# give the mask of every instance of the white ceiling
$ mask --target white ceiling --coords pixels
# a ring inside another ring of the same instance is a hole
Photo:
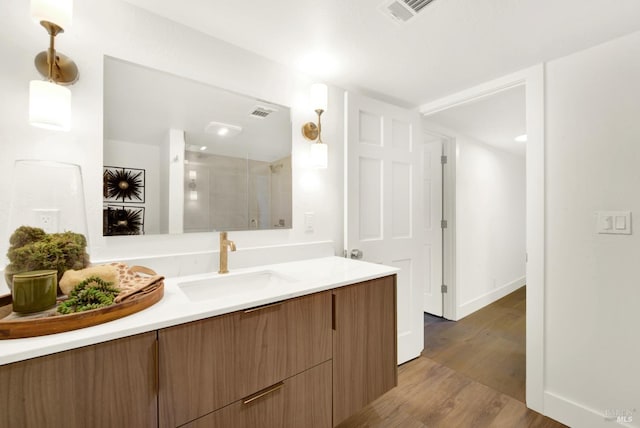
[[[197,0],[126,0],[133,4],[289,66],[300,66],[302,60],[310,54],[324,55],[327,59],[319,66],[311,67],[317,76],[347,89],[356,89],[410,106],[415,106],[515,71],[589,47],[640,29],[640,0],[435,0],[405,25],[398,25],[378,10],[383,0],[281,0],[259,1]]]
[[[519,86],[483,98],[444,110],[426,117],[427,121],[432,122],[473,138],[477,140],[520,156],[524,156],[526,146],[525,142],[515,142],[514,138],[521,135],[526,134],[526,109],[525,86]]]
[[[270,162],[291,155],[291,117],[289,108],[268,103],[180,77],[105,56],[104,75],[104,135],[106,140],[115,140],[154,145],[159,145],[166,139],[170,128],[184,130],[187,148],[194,147],[196,152],[200,146],[207,146],[205,153],[252,159]],[[220,137],[215,134],[205,133],[205,128],[211,121],[243,127],[241,133],[232,137]],[[249,115],[256,105],[278,110],[263,119],[256,118]]]

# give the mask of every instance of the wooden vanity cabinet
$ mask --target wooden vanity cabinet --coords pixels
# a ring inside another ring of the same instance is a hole
[[[397,335],[396,312],[396,276],[392,275],[333,290],[334,318],[333,355],[333,425],[337,425],[345,419],[355,413],[380,396],[397,385]]]
[[[157,427],[156,370],[156,331],[138,335],[5,365],[0,367],[0,402],[2,406],[0,413],[0,428],[18,427],[104,428],[117,427]]]
[[[4,410],[0,412],[0,428],[28,427],[178,427],[296,427],[331,428],[397,385],[396,306],[395,275],[336,289],[138,335],[6,365],[0,367],[0,401]]]
[[[324,292],[164,329],[159,331],[159,410],[161,427],[175,427],[192,421],[274,385],[291,378],[332,358],[332,319],[331,292]],[[283,393],[279,392],[273,397],[282,396],[295,388],[283,388]],[[220,415],[227,415],[227,410]]]
[[[214,412],[200,418],[184,426],[186,428],[224,428],[229,427],[240,428],[275,427],[331,428],[332,424],[331,409],[332,405],[332,390],[331,386],[332,366],[331,361],[327,361],[244,399],[237,401]]]

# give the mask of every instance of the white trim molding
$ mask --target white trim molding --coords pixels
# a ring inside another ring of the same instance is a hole
[[[461,304],[460,304],[456,313],[457,317],[456,320],[459,320],[488,305],[513,292],[524,286],[526,282],[526,278],[522,276],[499,287]]]
[[[544,406],[547,416],[560,421],[572,427],[586,427],[601,428],[624,427],[633,428],[637,426],[631,424],[638,414],[624,415],[606,415],[596,410],[575,402],[549,391],[545,391],[544,398]],[[607,418],[607,416],[617,418],[612,420]]]

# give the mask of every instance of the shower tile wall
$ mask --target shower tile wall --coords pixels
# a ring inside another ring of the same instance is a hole
[[[185,169],[185,195],[184,228],[185,232],[196,232],[218,230],[268,229],[291,226],[291,156],[272,162],[266,162],[214,155],[201,156],[191,159]],[[194,201],[189,199],[189,171],[197,171],[196,188],[199,198]]]

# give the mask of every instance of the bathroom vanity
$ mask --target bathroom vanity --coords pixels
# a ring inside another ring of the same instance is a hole
[[[207,274],[166,280],[165,299],[151,308],[123,319],[86,329],[37,338],[0,341],[0,384],[6,386],[0,392],[0,400],[6,410],[0,413],[0,427],[18,426],[191,427],[264,427],[277,426],[333,427],[397,384],[396,309],[396,273],[398,269],[334,257],[327,257],[242,270],[223,276]],[[236,288],[224,288],[235,281]],[[193,287],[202,288],[197,295]]]

